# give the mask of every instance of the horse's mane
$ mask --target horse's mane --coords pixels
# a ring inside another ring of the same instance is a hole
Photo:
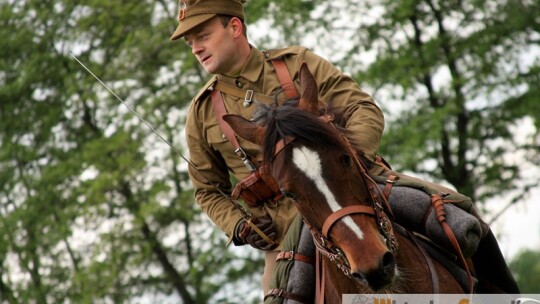
[[[266,134],[262,145],[263,151],[264,162],[269,162],[273,159],[274,153],[274,148],[277,142],[282,139],[291,136],[298,140],[309,142],[316,146],[345,148],[344,143],[340,135],[339,131],[330,124],[320,119],[315,115],[296,107],[294,101],[278,107],[270,105],[260,105],[256,112],[253,119],[256,124],[267,127]]]

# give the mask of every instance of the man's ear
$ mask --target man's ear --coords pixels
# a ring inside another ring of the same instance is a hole
[[[236,38],[241,37],[239,36],[243,35],[243,26],[244,26],[241,20],[237,17],[232,17],[230,21],[230,24],[233,31],[233,37]]]

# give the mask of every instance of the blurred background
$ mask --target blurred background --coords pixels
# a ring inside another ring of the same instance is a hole
[[[201,212],[194,200],[184,161],[144,125],[69,55],[73,54],[131,106],[180,152],[187,156],[183,130],[186,111],[192,98],[208,78],[182,41],[168,41],[177,24],[178,1],[170,0],[69,0],[0,0],[0,303],[259,303],[262,255],[246,248],[225,247],[226,239]],[[281,1],[251,0],[245,5],[250,42],[261,50],[301,44],[324,57],[355,78],[363,89],[372,95],[386,116],[386,128],[380,152],[394,169],[447,185],[471,197],[500,241],[501,248],[524,293],[540,293],[540,16],[540,2],[524,0],[387,0]]]

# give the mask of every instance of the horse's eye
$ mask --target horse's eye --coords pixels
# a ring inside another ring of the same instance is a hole
[[[345,167],[350,167],[351,163],[351,157],[349,155],[345,154],[342,157],[342,162]]]
[[[289,199],[293,201],[294,202],[298,201],[297,200],[297,198],[295,194],[291,192],[284,189],[281,190],[284,196]]]

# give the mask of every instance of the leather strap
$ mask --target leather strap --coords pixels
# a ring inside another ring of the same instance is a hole
[[[299,96],[291,76],[283,59],[281,58],[276,58],[271,60],[277,75],[280,82],[285,95],[289,99],[294,99]]]
[[[446,211],[444,207],[444,200],[440,194],[431,194],[431,203],[434,209],[436,218],[437,218],[450,242],[454,248],[467,274],[470,291],[468,292],[472,293],[474,289],[474,285],[471,273],[466,260],[464,257],[459,244],[451,228],[446,221]]]
[[[224,105],[224,101],[221,92],[240,98],[244,98],[244,102],[250,102],[254,99],[260,102],[269,103],[273,101],[272,97],[258,93],[256,93],[251,90],[246,91],[224,83],[218,80],[211,92],[211,97],[214,108],[220,127],[227,138],[233,145],[236,150],[240,148],[234,132],[232,129],[222,118],[227,112]],[[290,99],[296,98],[298,97],[298,93],[294,84],[291,76],[282,58],[277,58],[271,60],[286,97]]]
[[[328,216],[324,223],[322,228],[322,232],[323,236],[328,237],[328,233],[335,222],[347,215],[361,213],[370,215],[375,216],[375,211],[372,206],[358,205],[351,205],[353,206],[348,206],[341,209],[335,212]]]
[[[318,304],[325,304],[324,302],[325,284],[325,269],[324,260],[322,257],[322,253],[317,247],[316,252],[316,262],[315,266],[316,270],[316,276],[315,299],[315,303]]]
[[[300,261],[313,265],[315,264],[313,258],[310,257],[300,253],[292,251],[282,251],[276,256],[276,261],[280,261],[284,260],[286,261],[293,260]]]
[[[264,302],[269,297],[279,297],[289,299],[297,302],[304,303],[308,303],[308,301],[306,297],[294,293],[288,292],[283,289],[275,288],[270,290],[269,290],[264,297]]]
[[[385,187],[383,191],[383,194],[387,201],[389,199],[390,193],[391,190],[395,183],[399,178],[398,176],[392,174],[390,175],[389,175],[386,181]]]
[[[216,114],[217,119],[221,129],[224,134],[231,143],[235,149],[235,150],[241,147],[239,145],[234,132],[230,126],[223,120],[223,116],[227,113],[221,92],[215,89],[211,91],[211,98],[214,110]]]

